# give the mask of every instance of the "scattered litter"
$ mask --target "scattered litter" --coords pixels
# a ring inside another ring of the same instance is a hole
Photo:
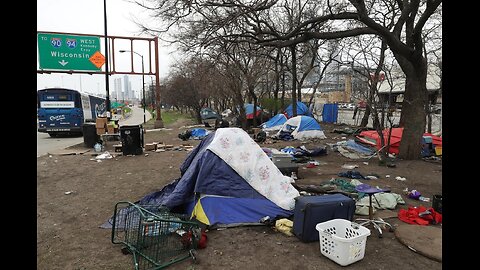
[[[365,176],[365,178],[370,180],[374,180],[378,179],[378,177],[373,175],[369,175]]]
[[[359,167],[359,166],[355,164],[353,165],[346,164],[342,165],[342,168],[351,170]]]
[[[421,201],[426,202],[430,202],[430,198],[422,196],[421,195],[418,199]]]
[[[390,168],[395,168],[396,166],[396,164],[392,163],[387,163],[386,166]]]
[[[125,173],[128,175],[133,174],[130,172]]]
[[[53,155],[49,155],[49,158],[53,157],[51,156]]]
[[[102,162],[102,160],[98,159],[99,160],[95,160],[98,162]]]
[[[285,218],[284,218],[277,220],[275,223],[275,229],[280,232],[288,236],[293,236],[293,221],[290,220]],[[281,245],[281,243],[277,242],[277,244]]]
[[[367,162],[363,162],[364,165],[369,165],[369,163]]]
[[[97,156],[96,157],[97,160],[106,159],[111,159],[114,157],[107,151],[104,152],[104,153]]]
[[[407,178],[398,176],[394,178],[397,180],[400,181],[406,181],[406,179]]]
[[[73,191],[67,191],[63,194],[68,195],[69,195],[73,193]]]
[[[320,165],[321,164],[317,161],[310,161],[307,163],[312,164],[316,166]]]
[[[94,146],[94,151],[97,152],[101,152],[104,148],[102,144],[98,143],[97,142]]]
[[[291,177],[293,180],[297,180],[298,179],[296,173],[294,172],[291,173]],[[291,181],[294,182],[296,181]]]
[[[172,167],[174,166],[169,166],[170,169],[174,168]]]
[[[390,178],[390,175],[387,175],[384,177],[389,178]]]
[[[421,193],[416,190],[412,190],[410,191],[409,191],[407,195],[408,195],[409,198],[418,200],[421,195]]]
[[[317,166],[318,165],[316,165],[313,163],[308,163],[306,167],[307,168],[313,168]]]
[[[154,152],[164,152],[167,150],[163,149],[158,149]]]
[[[150,154],[146,153],[145,156],[148,156]]]

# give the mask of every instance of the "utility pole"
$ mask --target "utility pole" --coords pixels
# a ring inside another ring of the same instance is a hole
[[[108,50],[108,46],[107,25],[107,17],[106,0],[104,0],[104,29],[105,49],[105,66],[106,70],[105,74],[106,92],[106,106],[107,118],[110,118],[110,107],[109,86],[109,69]]]

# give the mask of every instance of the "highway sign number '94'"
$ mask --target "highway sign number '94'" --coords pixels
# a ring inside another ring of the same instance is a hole
[[[39,65],[40,69],[51,69],[74,70],[88,70],[99,71],[102,65],[98,63],[93,63],[90,58],[97,52],[100,53],[100,38],[91,36],[80,36],[57,34],[38,33]]]

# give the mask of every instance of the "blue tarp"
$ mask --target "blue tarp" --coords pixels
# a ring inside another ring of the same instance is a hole
[[[277,114],[269,120],[261,125],[261,128],[270,128],[278,126],[281,127],[287,120],[286,116],[283,114]]]
[[[195,128],[191,130],[191,138],[196,139],[202,139],[207,136],[209,132],[206,129],[202,128]]]
[[[368,155],[372,155],[374,152],[373,150],[369,148],[359,144],[354,141],[354,140],[351,139],[346,142],[346,147],[349,149],[359,153]]]
[[[337,122],[338,112],[338,104],[334,103],[335,104],[324,104],[323,109],[322,117],[322,121],[326,123],[335,123]]]
[[[301,115],[312,116],[312,114],[308,108],[305,104],[299,101],[298,100],[296,104],[297,108],[297,115]],[[293,115],[293,107],[291,103],[285,110],[286,115],[287,113],[287,118],[291,118]]]

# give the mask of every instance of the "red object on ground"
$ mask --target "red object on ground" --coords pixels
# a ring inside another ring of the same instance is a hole
[[[381,147],[380,137],[377,132],[378,131],[372,130],[367,131],[363,131],[356,137],[362,142],[376,147],[376,149],[380,149]],[[395,154],[399,154],[399,148],[402,137],[403,132],[403,128],[392,128],[392,133],[391,133],[389,153]],[[431,134],[432,133],[424,133],[423,136],[431,136],[433,145],[442,147],[442,138]],[[383,132],[385,143],[387,143],[388,139],[389,129],[385,129]]]
[[[192,242],[192,233],[190,230],[189,232],[183,235],[181,240],[185,248],[189,248]],[[201,236],[198,242],[197,247],[199,249],[201,249],[206,248],[207,244],[207,236],[206,232],[202,230],[201,232]]]
[[[442,222],[442,215],[434,210],[433,208],[427,208],[423,206],[414,207],[410,205],[407,210],[405,209],[400,209],[398,213],[398,218],[403,221],[410,224],[426,225],[433,224],[437,224]],[[430,213],[426,213],[427,209]]]

